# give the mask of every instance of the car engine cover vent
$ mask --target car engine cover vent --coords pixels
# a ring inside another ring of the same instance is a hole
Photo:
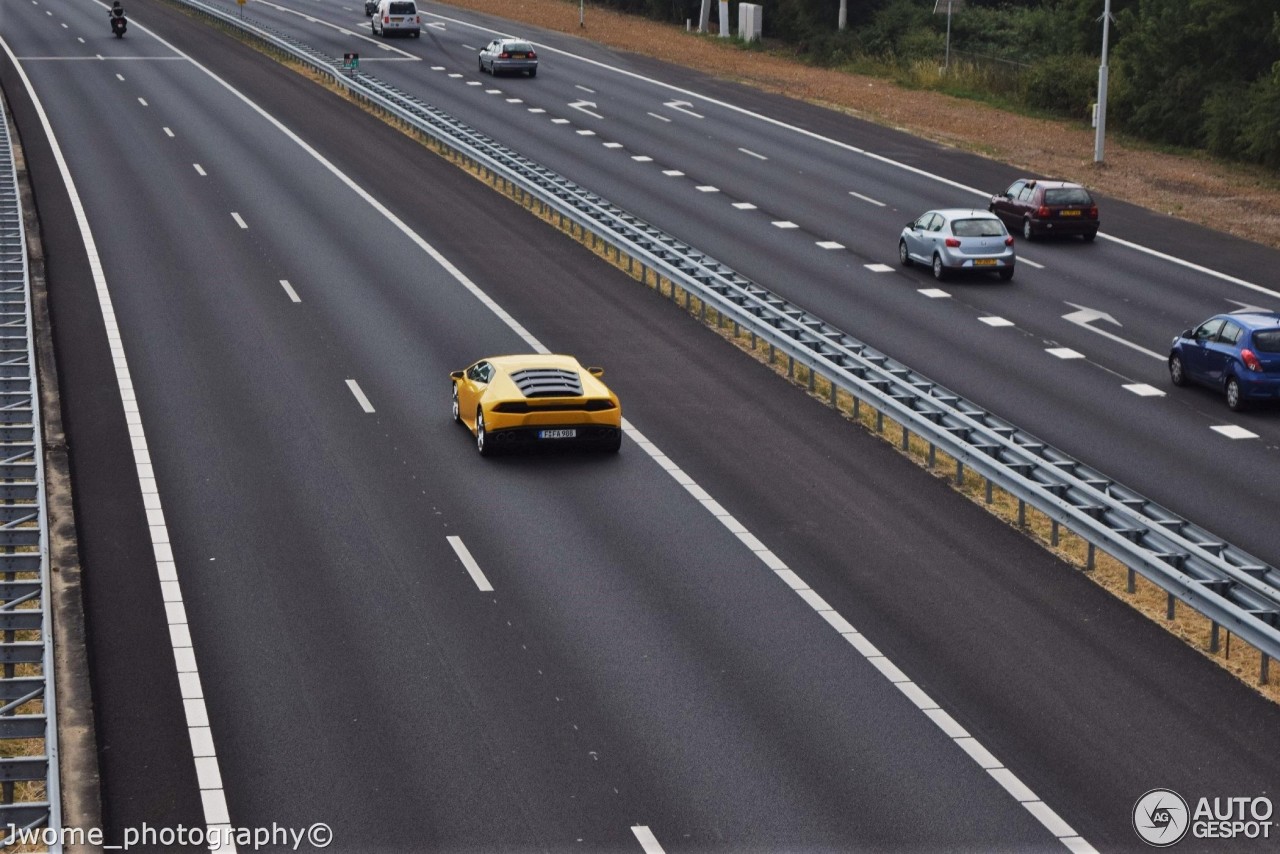
[[[580,378],[577,372],[561,369],[548,368],[546,369],[529,369],[513,372],[511,378],[526,398],[543,397],[575,397],[583,394]]]

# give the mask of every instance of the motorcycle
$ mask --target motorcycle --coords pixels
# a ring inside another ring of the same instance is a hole
[[[122,38],[127,28],[127,19],[122,15],[120,16],[112,16],[111,21],[111,26],[113,34],[118,38]]]

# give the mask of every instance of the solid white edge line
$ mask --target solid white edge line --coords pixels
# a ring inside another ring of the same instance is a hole
[[[749,156],[764,161],[768,161],[768,157],[739,146],[738,150],[743,153]]]
[[[665,854],[664,850],[648,826],[642,825],[637,825],[630,828],[646,854]]]
[[[886,203],[858,193],[853,191],[849,191],[849,195],[853,196],[861,200],[879,207],[885,207]]]
[[[447,540],[457,556],[464,566],[478,588],[482,592],[490,592],[494,589],[460,536],[449,535]]]
[[[689,97],[850,152],[862,155],[881,163],[974,195],[990,199],[992,194],[893,159],[721,100],[631,71],[543,44],[541,50],[567,57]],[[1275,298],[1280,299],[1279,292],[1130,241],[1099,232],[1098,238]],[[511,36],[474,23],[432,13],[425,13],[459,25],[507,36]],[[664,118],[650,112],[653,117]]]
[[[127,401],[135,401],[134,388],[106,278],[84,207],[63,152],[42,103],[22,65],[12,51],[6,39],[0,34],[0,44],[19,75],[38,116],[66,189],[85,250],[98,299],[121,397],[121,407],[126,410],[139,485],[143,492],[158,580],[164,584],[171,648],[183,695],[189,741],[200,784],[200,795],[206,829],[229,823],[229,814],[221,775],[217,770],[217,760],[190,633],[186,622],[180,585],[154,476],[140,413],[125,405]],[[217,850],[237,852],[233,843]],[[176,603],[179,607],[170,610],[169,603]]]
[[[348,379],[345,381],[347,386],[365,413],[373,414],[375,410],[368,398],[364,393],[355,379]]]

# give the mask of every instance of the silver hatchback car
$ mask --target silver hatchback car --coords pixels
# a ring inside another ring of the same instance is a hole
[[[931,266],[934,277],[940,281],[954,272],[996,272],[1002,280],[1008,281],[1013,277],[1016,260],[1014,240],[998,216],[987,211],[968,209],[941,209],[927,212],[904,227],[899,241],[899,260],[905,267],[917,262]]]
[[[503,72],[524,73],[531,77],[537,76],[538,58],[533,45],[524,40],[509,38],[491,40],[478,54],[480,73],[487,71],[495,76]]]

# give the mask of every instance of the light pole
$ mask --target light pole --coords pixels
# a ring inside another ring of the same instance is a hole
[[[1106,114],[1108,78],[1108,57],[1109,25],[1112,17],[1110,12],[1111,4],[1110,0],[1104,0],[1102,48],[1098,79],[1097,109],[1094,163],[1102,163],[1104,158],[1104,143]]]
[[[843,31],[847,28],[847,0],[840,0],[838,19],[838,30]]]
[[[585,0],[580,0],[580,28],[585,28],[585,16],[584,6]]]

